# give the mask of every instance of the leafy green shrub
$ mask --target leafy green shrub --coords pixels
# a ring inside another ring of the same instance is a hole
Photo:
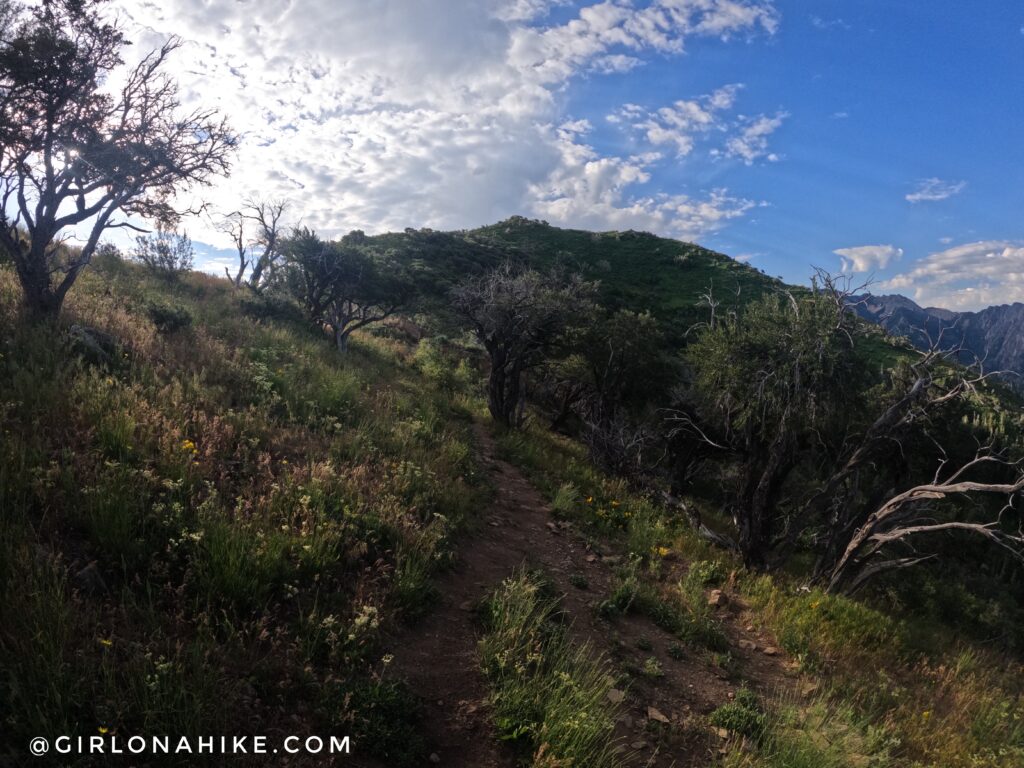
[[[464,357],[459,357],[454,353],[458,351],[445,335],[421,339],[418,343],[413,360],[425,376],[435,382],[441,390],[449,394],[470,391],[478,377]]]
[[[709,715],[709,720],[713,726],[726,729],[731,732],[756,739],[760,739],[764,735],[767,722],[767,718],[759,703],[757,696],[747,688],[740,688],[736,694],[735,700],[719,707]]]
[[[159,332],[163,334],[171,334],[191,326],[193,319],[191,313],[185,308],[179,305],[153,301],[146,306],[146,314],[154,324]]]
[[[686,578],[687,583],[691,583],[703,587],[718,585],[722,583],[726,576],[725,569],[719,560],[697,560],[690,563]]]

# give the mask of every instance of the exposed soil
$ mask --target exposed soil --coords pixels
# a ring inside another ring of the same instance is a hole
[[[643,617],[629,615],[609,622],[600,618],[595,608],[608,594],[613,575],[608,552],[592,552],[572,526],[554,518],[546,501],[517,468],[497,456],[496,444],[486,428],[477,428],[477,448],[497,490],[493,504],[482,517],[480,530],[463,540],[457,565],[437,581],[441,600],[419,623],[393,636],[388,644],[395,658],[389,673],[405,679],[424,702],[424,729],[432,761],[441,766],[483,768],[517,765],[517,757],[509,746],[496,738],[487,701],[489,691],[476,655],[480,629],[474,619],[475,608],[486,595],[521,566],[542,569],[563,595],[561,606],[572,618],[574,636],[606,654],[618,668],[637,672],[652,655],[659,661],[663,676],[653,677],[634,673],[628,686],[616,732],[627,766],[705,766],[722,744],[699,718],[729,700],[741,684],[771,693],[792,684],[790,666],[781,651],[767,656],[762,649],[774,647],[772,639],[754,627],[744,604],[726,590],[727,603],[718,610],[731,647],[732,663],[719,668],[708,653],[687,648],[681,659],[673,659],[666,650],[678,641]],[[673,563],[665,578],[676,579],[685,571],[685,563]],[[572,574],[584,574],[587,589],[571,586]],[[755,644],[757,649],[739,647],[740,640]]]

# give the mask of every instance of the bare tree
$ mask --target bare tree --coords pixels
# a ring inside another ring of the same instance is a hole
[[[226,276],[236,288],[241,287],[247,271],[252,263],[252,242],[247,233],[245,224],[246,220],[241,211],[236,211],[224,216],[217,226],[219,230],[230,236],[238,258],[239,265],[234,277],[228,267],[224,268]]]
[[[119,90],[111,94],[103,86],[108,75],[123,64],[119,52],[127,41],[119,28],[103,20],[101,0],[46,0],[37,6],[17,5],[0,41],[0,244],[11,253],[29,311],[36,316],[55,316],[79,274],[88,264],[105,230],[130,226],[128,216],[172,223],[182,213],[171,206],[174,195],[184,186],[208,183],[212,175],[226,172],[235,138],[214,110],[182,110],[176,84],[164,71],[167,59],[182,42],[173,37],[128,72]],[[62,248],[66,230],[83,224],[91,228],[80,249]]]
[[[991,375],[959,367],[955,361],[961,353],[960,349],[940,351],[938,342],[918,358],[893,371],[893,393],[878,415],[863,432],[847,438],[823,481],[808,498],[783,537],[782,554],[788,551],[803,528],[820,520],[824,529],[823,546],[814,569],[814,579],[819,581],[829,578],[840,556],[867,517],[886,497],[895,493],[892,469],[900,465],[905,443],[911,436],[925,434],[928,425],[945,417],[945,412],[976,391],[979,384]]]
[[[935,556],[914,554],[879,559],[875,557],[895,545],[903,545],[912,549],[912,540],[931,534],[947,531],[960,531],[982,536],[994,544],[1011,552],[1018,559],[1024,562],[1024,533],[1020,529],[1019,513],[1016,531],[1008,530],[1003,519],[1024,487],[1024,476],[1018,463],[1010,465],[991,454],[980,453],[944,479],[940,476],[946,464],[942,461],[931,482],[915,486],[888,499],[870,514],[854,533],[829,575],[828,591],[854,592],[868,580],[881,573],[914,565]],[[946,519],[935,516],[934,503],[950,498],[974,496],[980,494],[1004,495],[1008,502],[992,519],[982,522]],[[985,465],[1011,466],[1016,476],[1009,482],[983,482],[967,478]]]
[[[452,307],[469,321],[474,333],[487,352],[490,362],[487,393],[489,410],[495,420],[508,426],[522,426],[525,402],[524,374],[544,360],[567,328],[583,319],[588,311],[594,284],[583,281],[577,276],[565,277],[555,274],[543,274],[506,263],[484,274],[469,279],[452,291]]]
[[[234,276],[225,267],[226,276],[238,287],[244,283],[256,292],[260,292],[273,281],[282,257],[280,247],[284,231],[283,217],[289,203],[283,200],[265,200],[253,198],[247,201],[241,209],[225,216],[220,228],[231,236],[240,264]]]

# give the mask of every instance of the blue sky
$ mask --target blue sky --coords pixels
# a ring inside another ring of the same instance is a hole
[[[743,83],[737,107],[751,113],[784,111],[789,115],[769,141],[780,160],[748,167],[738,160],[713,159],[698,153],[655,171],[647,185],[652,189],[726,186],[735,194],[768,204],[702,241],[731,255],[752,255],[752,264],[795,283],[806,281],[810,264],[840,268],[835,249],[887,243],[904,251],[901,259],[873,272],[877,280],[903,272],[915,260],[955,244],[983,241],[1013,241],[1021,238],[1024,199],[1024,6],[1009,2],[965,5],[959,2],[897,3],[859,0],[855,2],[777,2],[782,19],[776,34],[738,46],[715,40],[697,41],[683,57],[658,57],[637,71],[587,78],[568,94],[567,110],[596,126],[591,140],[598,149],[620,153],[635,151],[636,138],[604,120],[608,105],[628,101],[647,107],[707,92],[724,83]],[[926,179],[944,181],[948,199],[907,201]]]
[[[282,0],[224,3],[172,0],[163,5],[118,0],[142,52],[173,32],[189,41],[176,66],[188,102],[219,105],[244,136],[233,178],[207,193],[215,211],[231,211],[247,195],[289,198],[294,219],[334,236],[356,227],[371,232],[407,227],[470,228],[517,213],[588,229],[646,229],[703,243],[793,282],[805,282],[813,264],[875,281],[875,292],[901,292],[925,304],[971,309],[1024,296],[1024,232],[1022,228],[1024,153],[1024,6],[1017,2],[906,2],[815,0],[374,0],[308,0],[299,8]],[[189,224],[210,268],[218,268],[224,243],[213,214]]]

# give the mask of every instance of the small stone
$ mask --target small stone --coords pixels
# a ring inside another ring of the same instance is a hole
[[[665,724],[670,722],[668,717],[655,707],[647,707],[647,717],[651,720]]]
[[[728,602],[728,598],[722,590],[718,589],[713,589],[708,593],[707,600],[707,605],[714,607],[720,607],[726,605]]]
[[[556,534],[559,533],[559,527],[553,522],[547,522],[546,525],[551,532]]]
[[[440,756],[436,753],[431,753],[429,756],[429,762],[433,764],[440,764],[441,760]]]
[[[742,650],[756,651],[758,646],[755,642],[748,640],[742,639],[738,641],[738,647]]]
[[[614,566],[620,564],[622,560],[621,556],[615,555],[606,555],[601,558],[602,562],[608,565]]]
[[[724,728],[716,728],[716,732],[720,739],[729,739],[729,731]]]
[[[633,717],[627,714],[626,714],[619,718],[619,722],[621,722],[625,728],[629,729],[633,728],[634,722]]]
[[[624,691],[617,689],[612,689],[608,690],[607,697],[610,702],[614,704],[621,703],[624,699],[625,695]]]
[[[779,654],[779,649],[773,646],[768,646],[763,649],[762,653],[767,656],[775,656]]]
[[[630,747],[635,750],[642,750],[647,747],[647,743],[645,741],[639,740],[630,743]]]
[[[464,611],[471,612],[475,609],[477,603],[473,600],[466,600],[459,605],[460,609]]]
[[[595,555],[591,554],[585,558],[587,563],[592,563],[596,562],[599,558]]]
[[[802,686],[801,691],[802,695],[806,698],[810,697],[817,693],[819,689],[819,684],[815,682],[807,682]]]

